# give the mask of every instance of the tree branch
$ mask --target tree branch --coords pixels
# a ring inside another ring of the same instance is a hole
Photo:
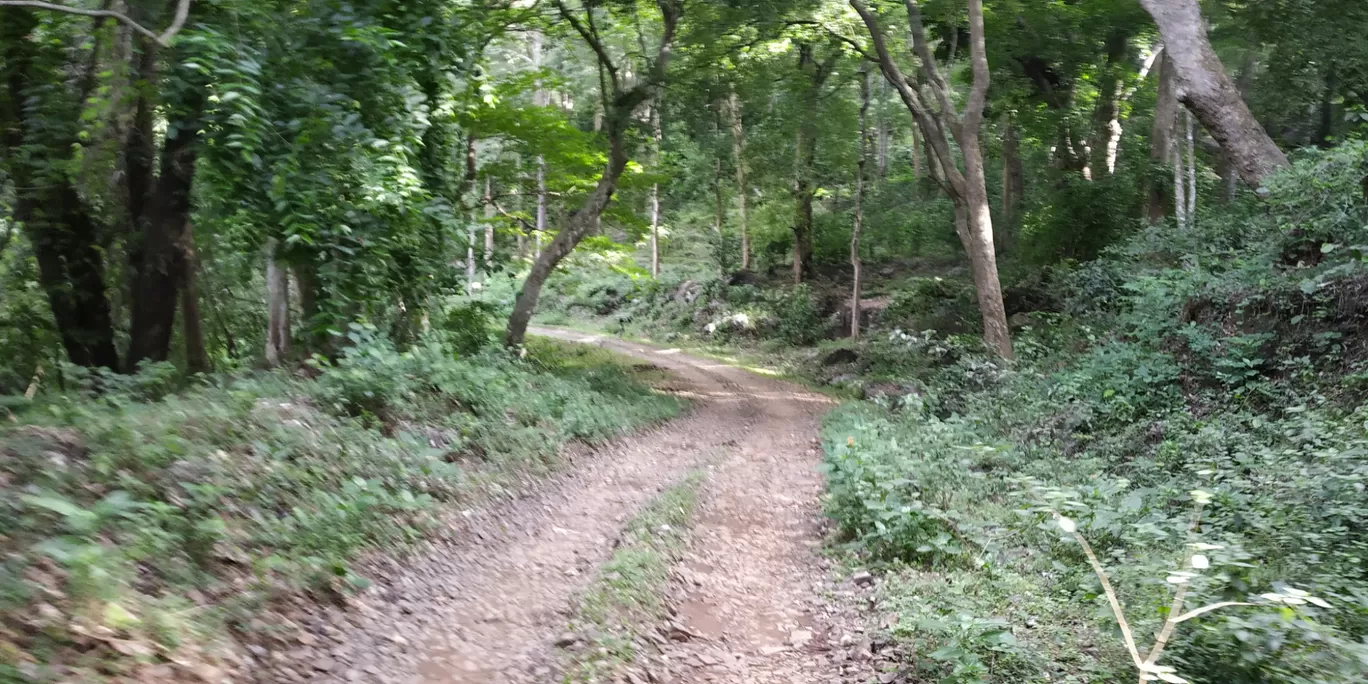
[[[153,40],[163,47],[170,47],[172,38],[183,28],[188,18],[189,7],[191,0],[180,0],[171,25],[160,34],[138,23],[125,14],[105,9],[95,10],[72,7],[38,0],[0,0],[0,6],[26,7],[99,18],[111,18],[123,23],[133,30]]]
[[[949,87],[940,73],[937,64],[926,39],[925,29],[917,0],[904,0],[909,20],[909,30],[913,45],[913,49],[921,64],[921,68],[936,95],[944,113],[953,116],[954,110],[949,101]]]
[[[833,40],[838,41],[843,43],[860,55],[864,59],[875,64],[880,64],[879,56],[869,53],[859,42],[852,38],[844,35],[829,27],[823,25],[823,28]]]
[[[895,89],[914,118],[935,158],[947,175],[944,181],[937,179],[948,190],[958,191],[960,181],[955,178],[958,174],[953,156],[948,144],[948,140],[939,118],[933,115],[917,90],[903,73],[889,51],[883,30],[876,17],[863,0],[848,0],[865,23],[885,78]]]
[[[556,0],[556,5],[562,17],[568,22],[591,48],[595,53],[600,63],[609,72],[615,92],[619,89],[617,66],[598,36],[596,31],[592,30],[592,26],[587,26],[578,19],[563,0]]]

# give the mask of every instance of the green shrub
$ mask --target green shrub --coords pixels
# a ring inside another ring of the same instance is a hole
[[[1286,682],[1326,684],[1361,680],[1368,669],[1368,510],[1368,408],[1359,379],[1368,373],[1368,348],[1363,344],[1364,240],[1368,209],[1360,184],[1368,168],[1368,145],[1349,144],[1328,152],[1307,154],[1269,183],[1270,202],[1256,207],[1237,203],[1181,231],[1170,225],[1147,227],[1102,252],[1101,258],[1052,277],[1067,315],[1037,319],[1015,335],[1019,359],[1010,366],[988,360],[978,346],[924,334],[895,333],[866,346],[870,366],[893,378],[913,377],[924,386],[927,410],[892,413],[869,407],[838,410],[827,421],[828,512],[861,557],[893,563],[880,608],[901,616],[892,633],[917,649],[916,672],[929,681],[1018,682],[1073,677],[1080,681],[1134,681],[1135,669],[1121,644],[1105,591],[1078,539],[1056,522],[1059,515],[1091,546],[1143,650],[1168,617],[1177,584],[1186,586],[1183,610],[1233,602],[1180,623],[1160,662],[1193,683]]]
[[[81,387],[23,415],[38,424],[0,425],[0,608],[0,634],[24,634],[24,649],[42,660],[73,646],[89,652],[87,638],[63,630],[68,623],[99,625],[125,641],[194,646],[223,624],[245,626],[272,597],[291,592],[345,593],[366,586],[351,565],[364,549],[393,548],[436,531],[437,507],[511,475],[548,468],[560,446],[573,439],[598,441],[678,412],[679,401],[635,382],[629,368],[606,353],[532,339],[528,359],[516,359],[496,349],[464,357],[430,339],[402,353],[370,326],[356,325],[335,365],[316,361],[314,381],[282,373],[219,377],[176,394],[163,395],[169,370],[150,367],[138,376],[75,375]],[[34,618],[54,608],[64,616],[50,628],[33,632]],[[96,649],[83,658],[121,657]],[[371,416],[383,417],[383,432],[373,428]]]
[[[880,327],[887,329],[901,329],[911,331],[933,330],[954,333],[972,331],[979,327],[977,304],[972,286],[958,279],[935,277],[920,277],[910,279],[901,284],[894,294],[892,300],[879,317]]]
[[[769,303],[777,320],[774,333],[777,338],[796,346],[809,345],[824,336],[825,326],[813,299],[810,287],[804,283],[780,291],[772,296]]]

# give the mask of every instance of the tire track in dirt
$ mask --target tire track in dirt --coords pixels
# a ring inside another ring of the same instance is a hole
[[[624,522],[653,496],[704,463],[714,462],[687,569],[694,585],[680,597],[680,618],[709,639],[668,646],[665,655],[676,682],[829,683],[834,669],[821,652],[828,631],[815,589],[825,575],[815,551],[820,544],[816,437],[820,415],[831,406],[824,397],[706,359],[610,338],[552,329],[534,329],[535,334],[600,346],[650,362],[672,373],[669,388],[698,402],[690,414],[575,460],[566,472],[523,499],[482,512],[469,511],[452,526],[456,533],[411,558],[369,569],[378,582],[346,609],[327,608],[299,621],[304,628],[300,642],[258,656],[260,682],[376,682],[384,684],[518,684],[554,681],[555,640],[566,624],[574,597],[592,580],[594,568],[607,559]]]

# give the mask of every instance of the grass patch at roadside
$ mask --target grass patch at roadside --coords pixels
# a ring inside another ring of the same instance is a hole
[[[613,555],[600,569],[599,575],[580,599],[570,628],[576,639],[565,650],[564,684],[607,681],[638,658],[644,629],[668,616],[664,599],[671,566],[678,561],[686,542],[688,529],[693,521],[704,476],[701,471],[694,471],[682,482],[658,494],[628,523]]]
[[[678,414],[683,402],[645,386],[632,364],[605,351],[546,340],[532,340],[523,360],[497,349],[461,356],[435,340],[400,351],[372,330],[357,327],[347,350],[333,363],[316,364],[314,379],[280,372],[213,377],[202,385],[178,390],[156,366],[136,376],[68,376],[69,392],[43,398],[20,415],[21,422],[0,431],[0,681],[97,681],[110,677],[141,678],[150,667],[194,667],[215,662],[230,630],[253,640],[253,623],[276,599],[306,593],[326,601],[368,584],[352,567],[361,554],[394,552],[443,528],[437,523],[447,506],[503,492],[517,479],[558,468],[557,451],[568,442],[596,443]]]

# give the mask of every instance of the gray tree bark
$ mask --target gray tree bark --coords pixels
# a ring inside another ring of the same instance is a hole
[[[1003,358],[1010,359],[1013,354],[997,268],[992,223],[986,188],[986,178],[979,138],[990,75],[986,54],[982,0],[967,0],[970,35],[971,88],[959,111],[953,103],[955,94],[939,70],[926,36],[917,0],[904,0],[909,20],[914,51],[919,59],[921,70],[920,89],[904,76],[889,50],[882,28],[863,0],[848,0],[868,28],[885,78],[897,91],[921,130],[935,158],[938,182],[950,197],[955,207],[957,232],[969,258],[983,324],[985,343]],[[964,167],[962,172],[951,145],[952,136],[960,149]]]
[[[740,99],[734,89],[729,94],[728,105],[732,138],[732,145],[738,196],[738,217],[741,248],[740,270],[748,270],[750,266],[750,241],[748,229],[747,184],[747,171],[745,153],[744,123]]]
[[[1140,0],[1142,5],[1155,20],[1165,44],[1166,53],[1173,66],[1178,100],[1183,103],[1229,155],[1235,168],[1246,184],[1258,188],[1268,175],[1289,164],[1287,158],[1253,116],[1212,48],[1207,36],[1198,0]]]
[[[651,254],[650,271],[653,278],[658,278],[660,274],[660,254],[659,231],[661,214],[659,190],[659,183],[653,183],[650,198],[650,248]],[[652,108],[651,117],[653,140],[653,161],[658,170],[661,160],[661,151],[663,139],[663,131],[661,119],[661,97],[658,95]]]
[[[862,262],[860,248],[860,241],[863,224],[863,196],[865,191],[867,158],[870,145],[870,133],[868,123],[868,112],[870,105],[870,76],[866,66],[862,65],[860,71],[860,82],[861,104],[859,112],[860,131],[859,152],[854,199],[850,260],[852,267],[852,284],[850,310],[850,334],[852,339],[859,339],[861,332]]]
[[[1159,60],[1157,93],[1150,138],[1150,158],[1156,170],[1148,179],[1148,201],[1147,216],[1150,224],[1157,224],[1167,216],[1167,194],[1162,183],[1158,182],[1158,170],[1172,162],[1173,138],[1179,106],[1173,66],[1165,48]]]
[[[539,154],[536,159],[537,165],[536,181],[537,185],[537,199],[536,220],[534,232],[534,258],[541,257],[543,236],[547,223],[547,186],[546,175],[547,167],[544,156]],[[542,36],[540,32],[532,32],[532,62],[534,69],[540,69],[542,65]],[[549,104],[547,93],[541,88],[541,81],[537,79],[533,96],[534,106],[545,107]]]
[[[1186,198],[1187,202],[1186,215],[1189,222],[1195,221],[1197,195],[1196,178],[1195,145],[1193,120],[1190,111],[1185,113],[1184,119],[1186,132],[1187,158],[1187,193]]]

